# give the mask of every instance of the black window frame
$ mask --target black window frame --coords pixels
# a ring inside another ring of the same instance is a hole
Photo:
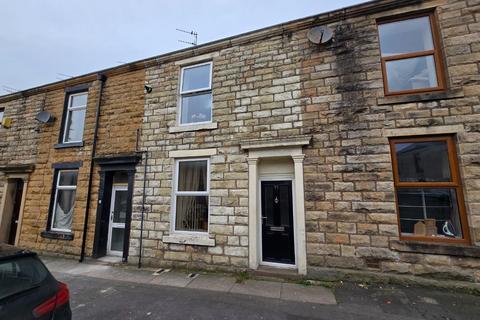
[[[52,186],[51,190],[49,208],[47,220],[46,230],[41,233],[41,237],[47,238],[69,240],[73,240],[73,229],[69,232],[56,231],[51,229],[52,220],[53,216],[53,212],[55,205],[55,201],[56,187],[60,171],[77,170],[77,191],[80,175],[80,169],[84,163],[81,161],[76,162],[60,163],[56,163],[52,165],[54,172],[52,182]]]
[[[74,87],[66,88],[65,90],[65,94],[63,108],[62,118],[59,135],[58,142],[54,147],[57,149],[61,148],[76,147],[82,147],[84,144],[84,139],[80,142],[64,142],[65,134],[65,129],[68,112],[68,107],[71,95],[85,93],[87,94],[87,101],[88,99],[90,85],[92,84],[88,83],[86,84],[82,84]],[[86,117],[85,115],[84,121],[86,121]],[[88,102],[87,103],[87,111],[88,109]]]

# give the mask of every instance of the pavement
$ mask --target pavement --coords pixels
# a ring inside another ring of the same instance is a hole
[[[190,273],[173,270],[149,270],[130,267],[85,263],[79,263],[75,260],[41,257],[58,280],[67,282],[71,293],[71,305],[74,319],[274,319],[387,319],[391,320],[416,319],[480,319],[480,297],[455,291],[428,288],[385,285],[368,285],[360,283],[334,283],[331,288],[304,283],[294,283],[283,281],[270,281],[251,279],[228,274],[212,273]]]

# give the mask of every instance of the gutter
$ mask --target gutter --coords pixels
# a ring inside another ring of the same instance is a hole
[[[166,63],[216,51],[235,46],[254,42],[291,32],[305,29],[322,24],[326,24],[336,22],[342,20],[385,11],[403,7],[409,5],[417,5],[426,1],[424,0],[374,0],[348,7],[286,22],[247,32],[237,35],[217,40],[193,47],[174,51],[159,55],[139,60],[119,66],[108,68],[95,72],[89,73],[65,80],[59,81],[6,95],[0,97],[0,103],[1,103],[25,97],[90,81],[94,81],[97,74],[100,73],[110,77],[111,76],[130,72],[148,68],[162,63]]]
[[[93,177],[94,159],[96,155],[96,150],[98,134],[99,120],[100,114],[101,100],[105,83],[107,78],[104,74],[97,74],[97,79],[99,82],[99,86],[97,95],[96,110],[96,114],[94,132],[92,150],[90,159],[89,176],[85,214],[83,233],[81,250],[79,262],[84,262],[86,242],[88,224],[88,220],[90,208],[92,183]]]

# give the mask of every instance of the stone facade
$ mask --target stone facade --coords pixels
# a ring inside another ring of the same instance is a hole
[[[22,127],[32,131],[30,140],[28,134],[7,139],[8,149],[2,155],[10,153],[17,159],[24,159],[29,163],[34,163],[35,167],[28,180],[28,190],[25,200],[20,238],[17,244],[37,251],[63,255],[80,255],[82,244],[88,185],[89,171],[94,133],[99,81],[89,76],[82,79],[76,79],[75,83],[66,83],[52,89],[47,87],[44,93],[31,95],[27,98],[8,102],[6,106],[7,116],[11,113],[25,110],[24,101],[32,101],[25,106],[33,110],[23,116],[29,118],[34,125]],[[101,100],[96,157],[114,156],[134,153],[136,149],[137,134],[143,114],[143,96],[144,70],[140,70],[110,76],[106,79]],[[46,229],[50,206],[54,174],[53,164],[82,162],[79,170],[72,226],[73,240],[53,239],[46,238],[41,235]],[[55,148],[59,138],[66,93],[65,88],[76,86],[80,83],[89,85],[87,107],[82,147]],[[91,202],[89,212],[90,216],[86,241],[86,255],[92,255],[99,184],[99,166],[94,164],[92,182]],[[52,124],[42,124],[32,119],[40,109],[52,113],[56,119]],[[21,132],[14,126],[22,124],[14,118],[14,125],[8,132]],[[28,156],[22,155],[23,148]],[[22,147],[16,147],[16,140]],[[3,156],[2,161],[7,159]],[[22,103],[21,107],[16,105]]]
[[[367,3],[338,11],[302,19],[216,42],[134,63],[127,67],[111,68],[102,97],[97,155],[105,157],[142,152],[143,160],[137,164],[134,184],[129,254],[131,263],[136,263],[141,254],[143,263],[154,266],[193,267],[212,269],[239,270],[258,267],[258,183],[263,174],[292,177],[296,244],[297,272],[313,276],[325,268],[334,268],[454,278],[480,282],[480,178],[479,163],[480,143],[480,80],[479,76],[480,2],[471,0],[392,1],[388,0]],[[7,155],[36,165],[28,186],[20,245],[51,253],[79,255],[81,245],[98,89],[98,82],[85,76],[75,81],[90,84],[83,148],[54,149],[60,129],[60,120],[49,126],[31,125],[32,141],[24,148],[38,148],[36,157],[0,151],[2,164]],[[399,233],[389,137],[453,134],[455,141],[471,240],[467,246],[401,241]],[[447,89],[440,92],[385,97],[382,73],[377,20],[426,10],[435,12]],[[172,231],[173,193],[176,159],[206,157],[210,160],[209,221],[207,235],[179,235]],[[45,239],[40,236],[46,224],[53,178],[52,163],[82,161],[77,192],[72,241]],[[182,67],[212,61],[212,123],[189,127],[178,126],[180,74]],[[30,118],[39,106],[61,118],[65,86],[7,102],[6,117],[13,104],[32,109]],[[99,167],[95,164],[87,239],[87,256],[94,250],[95,218],[101,183]],[[327,24],[334,32],[334,41],[323,45],[312,44],[307,37],[308,29]],[[141,131],[138,151],[136,138],[139,127]],[[19,152],[10,142],[7,147]]]
[[[147,171],[143,253],[144,261],[156,265],[191,266],[207,268],[245,268],[249,267],[248,168],[248,153],[240,148],[241,142],[253,139],[276,141],[286,137],[309,135],[313,137],[311,144],[304,148],[306,242],[307,262],[310,272],[319,267],[356,269],[422,275],[450,276],[478,281],[480,260],[469,255],[459,257],[421,249],[401,249],[395,244],[399,237],[390,150],[388,138],[393,136],[455,133],[473,247],[479,245],[480,229],[478,194],[479,85],[478,70],[478,3],[474,1],[420,1],[413,5],[401,6],[350,17],[339,20],[335,15],[317,17],[335,30],[335,41],[325,46],[314,45],[306,39],[307,28],[288,28],[280,35],[272,28],[270,37],[260,33],[257,38],[247,40],[240,36],[229,44],[219,44],[195,53],[210,52],[205,59],[213,62],[213,119],[216,129],[180,132],[175,129],[178,113],[178,91],[181,63],[172,59],[146,70],[146,84],[154,89],[146,96],[141,148],[150,155]],[[434,8],[437,16],[448,87],[446,93],[398,97],[384,97],[376,19]],[[161,241],[171,233],[171,213],[174,160],[168,153],[178,150],[212,149],[217,151],[211,158],[210,227],[208,236],[216,241],[214,246],[189,245]],[[138,255],[140,216],[142,199],[143,167],[137,169],[134,223],[130,250],[132,255]]]

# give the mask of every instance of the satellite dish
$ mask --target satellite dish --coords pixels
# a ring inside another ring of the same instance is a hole
[[[45,123],[52,123],[55,119],[55,118],[50,112],[44,111],[42,111],[38,113],[35,118],[40,122]]]
[[[319,26],[312,28],[308,31],[307,36],[310,42],[317,44],[324,44],[330,41],[333,37],[333,30],[330,28],[326,26]]]

